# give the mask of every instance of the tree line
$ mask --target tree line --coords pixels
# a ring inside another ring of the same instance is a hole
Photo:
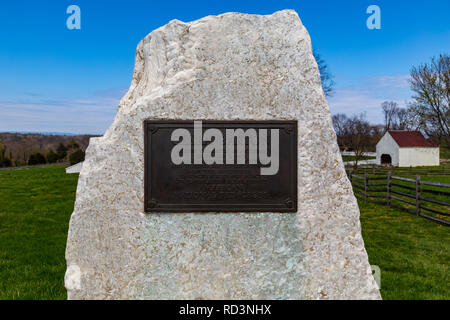
[[[349,117],[343,113],[332,115],[333,125],[336,132],[339,146],[343,149],[348,149],[355,152],[355,167],[365,152],[374,151],[379,140],[388,130],[401,130],[420,131],[437,143],[450,148],[450,108],[449,104],[450,96],[450,56],[442,53],[439,57],[433,57],[430,62],[411,68],[409,82],[413,95],[411,100],[407,104],[406,108],[401,108],[395,101],[385,101],[381,105],[385,123],[378,125],[372,125],[367,121],[365,113],[356,114]]]
[[[79,162],[84,161],[85,156],[85,152],[81,149],[78,143],[76,143],[74,139],[71,139],[69,143],[65,145],[64,143],[60,142],[55,151],[50,148],[45,152],[35,151],[30,154],[26,162],[21,164],[33,165],[59,163],[63,163],[70,162],[71,164],[75,164]],[[14,165],[17,165],[17,161],[13,161],[12,151],[8,152],[6,146],[0,141],[0,167],[10,167]]]

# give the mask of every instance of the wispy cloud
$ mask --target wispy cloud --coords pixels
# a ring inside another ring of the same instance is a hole
[[[411,92],[409,88],[409,75],[388,75],[390,76],[369,77],[358,79],[356,84],[349,85],[345,86],[337,87],[335,93],[329,100],[331,110],[332,114],[343,113],[350,115],[357,113],[366,112],[368,120],[373,123],[382,123],[381,103],[387,100],[397,102],[402,107],[406,107],[406,102],[411,98]]]
[[[113,121],[119,101],[126,91],[125,87],[94,92],[91,96],[80,98],[67,98],[57,99],[41,95],[37,93],[25,93],[19,99],[0,100],[0,131],[17,131],[82,133],[103,134]],[[382,123],[381,103],[387,100],[396,102],[404,108],[406,101],[410,99],[411,95],[409,88],[408,75],[389,76],[369,77],[358,79],[349,85],[337,87],[334,95],[329,100],[332,113],[345,113],[349,115],[362,112],[366,112],[368,120],[373,123]]]
[[[67,98],[55,99],[37,94],[24,94],[21,98],[0,101],[0,131],[26,131],[37,132],[48,131],[72,133],[81,133],[102,134],[112,122],[115,115],[120,98],[125,94],[126,88],[120,88],[96,92],[92,95],[86,98]]]

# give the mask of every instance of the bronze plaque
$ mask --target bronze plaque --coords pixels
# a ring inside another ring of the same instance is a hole
[[[144,124],[145,148],[144,186],[145,192],[145,212],[297,212],[297,121],[223,121],[197,120],[193,121],[177,120],[146,120]]]

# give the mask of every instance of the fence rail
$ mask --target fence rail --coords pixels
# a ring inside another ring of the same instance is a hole
[[[391,171],[388,171],[386,176],[371,176],[366,172],[363,176],[354,174],[351,170],[348,175],[356,196],[362,200],[397,208],[440,223],[450,226],[450,209],[450,184],[426,181],[421,181],[421,176],[417,173],[415,179],[405,178],[406,177],[393,176]],[[428,186],[441,188],[438,190],[429,188]],[[444,198],[432,198],[433,195]],[[384,199],[384,201],[376,200],[371,199]],[[405,208],[404,204],[410,206]],[[427,189],[422,187],[427,185]],[[397,202],[393,204],[393,200]],[[379,181],[386,180],[383,182]]]
[[[374,175],[387,175],[387,172],[391,171],[397,175],[399,174],[406,175],[420,174],[422,176],[446,176],[450,175],[450,166],[447,164],[442,164],[441,166],[436,168],[432,167],[427,168],[419,167],[397,167],[393,168],[389,167],[381,167],[378,165],[370,166],[364,165],[356,169],[351,166],[347,166],[347,170],[351,170],[355,173],[364,175],[366,173]]]

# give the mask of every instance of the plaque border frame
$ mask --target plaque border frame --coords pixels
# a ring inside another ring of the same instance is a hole
[[[298,120],[274,120],[266,119],[258,120],[254,119],[250,120],[220,120],[198,119],[147,119],[143,121],[144,141],[144,213],[148,214],[155,213],[223,213],[242,212],[251,213],[260,212],[283,213],[296,213],[298,210]],[[150,155],[152,130],[157,131],[159,126],[166,127],[174,127],[178,124],[178,128],[186,127],[187,124],[194,124],[194,121],[202,121],[203,123],[212,124],[216,123],[222,125],[230,124],[235,125],[240,123],[251,126],[252,122],[256,125],[276,126],[281,124],[288,125],[287,129],[296,133],[292,137],[290,142],[291,152],[291,175],[293,179],[290,189],[291,197],[285,200],[284,209],[280,203],[278,208],[272,207],[274,204],[258,207],[254,204],[247,204],[248,208],[240,207],[239,208],[233,207],[211,208],[214,204],[209,204],[202,207],[197,204],[189,204],[185,205],[177,204],[180,208],[169,207],[164,207],[164,204],[152,204],[151,195],[151,186],[149,183],[151,180],[151,170],[146,170],[151,168],[151,157]],[[288,200],[292,202],[292,206],[287,204]]]

